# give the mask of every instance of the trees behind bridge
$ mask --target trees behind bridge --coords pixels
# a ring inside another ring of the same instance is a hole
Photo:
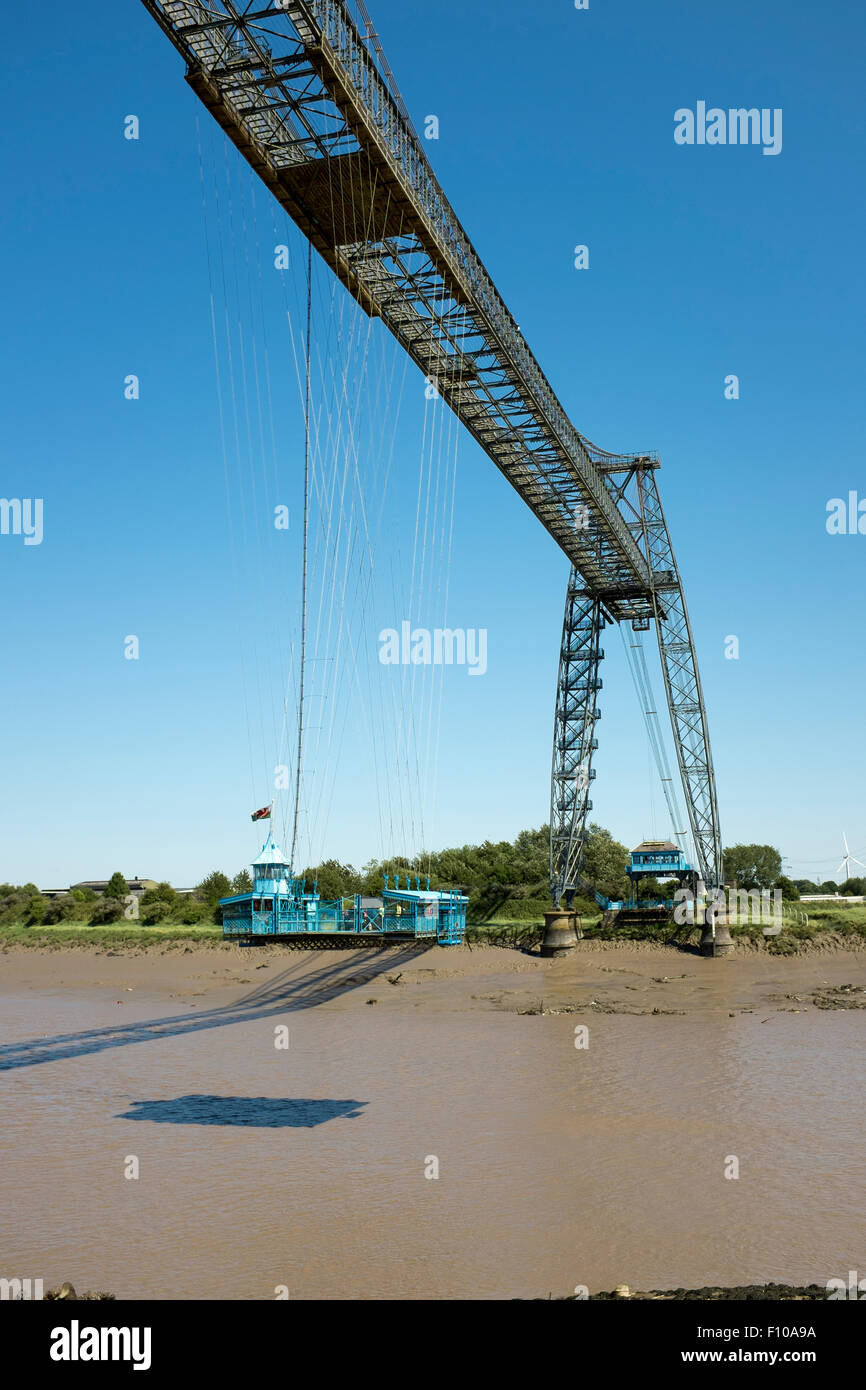
[[[401,885],[418,873],[423,886],[429,873],[432,889],[456,888],[469,892],[471,920],[536,920],[550,905],[548,827],[521,831],[513,841],[490,841],[385,861],[372,860],[360,868],[333,858],[302,871],[309,889],[315,881],[322,899],[381,895],[384,874],[399,873]],[[98,895],[91,889],[76,889],[49,902],[34,884],[0,886],[0,924],[22,923],[27,925],[108,922],[121,919],[126,885],[120,873],[113,875],[104,894]],[[178,894],[168,882],[159,883],[139,898],[138,924],[220,922],[219,898],[253,890],[249,869],[243,869],[232,878],[216,869],[201,880],[193,894]],[[785,898],[796,899],[802,891],[866,895],[866,878],[853,878],[839,885],[831,881],[818,884],[802,879],[793,882],[782,874],[780,852],[770,845],[738,844],[725,850],[726,881],[748,890],[780,888]],[[591,823],[586,836],[583,879],[612,900],[627,899],[630,887],[625,872],[629,850],[604,827]],[[574,905],[577,911],[595,913],[595,903],[578,895]]]

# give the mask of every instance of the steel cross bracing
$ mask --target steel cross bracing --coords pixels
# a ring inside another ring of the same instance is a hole
[[[656,482],[657,462],[649,457],[618,458],[596,451],[622,515],[646,556],[652,573],[653,611],[672,730],[689,819],[697,875],[710,889],[723,884],[721,836],[709,734],[694,645],[679,574]],[[599,689],[596,627],[605,617],[589,619],[591,608],[587,595],[581,598],[580,577],[572,570],[567,594],[554,725],[553,766],[551,784],[550,883],[553,902],[570,898],[579,887],[588,806],[580,801],[586,786],[586,768],[594,779],[589,760],[598,742],[593,737],[589,711],[595,699],[581,679],[584,670],[592,674]],[[648,630],[651,618],[633,618],[633,628]]]
[[[577,571],[572,567],[567,592],[559,666],[552,760],[550,817],[550,874],[551,892],[555,905],[564,895],[569,903],[580,882],[587,815],[593,806],[588,794],[596,773],[591,764],[592,754],[599,744],[593,730],[601,714],[595,700],[603,685],[597,672],[604,653],[600,646],[600,635],[605,621],[599,600],[588,594]]]
[[[646,554],[654,573],[663,577],[656,593],[656,628],[667,700],[697,862],[695,866],[708,887],[720,887],[724,881],[720,826],[707,719],[692,633],[669,532],[658,491],[655,473],[651,470],[638,469],[636,479]]]
[[[645,455],[608,455],[590,444],[571,423],[445,196],[403,105],[363,6],[363,36],[345,0],[284,0],[279,4],[237,5],[228,0],[142,0],[187,63],[187,81],[249,163],[367,313],[381,319],[565,552],[574,568],[568,589],[580,587],[597,615],[646,629],[656,617],[669,706],[697,852],[708,884],[720,882],[721,862],[712,767],[697,668],[679,580],[652,475],[658,461]],[[581,856],[587,799],[569,804],[560,772],[556,870],[551,881],[566,883]],[[571,698],[557,699],[558,727],[571,725]],[[650,479],[637,506],[626,496],[638,477]],[[583,734],[571,729],[563,737],[582,746]]]

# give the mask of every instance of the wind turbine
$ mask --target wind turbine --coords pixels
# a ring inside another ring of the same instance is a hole
[[[866,869],[866,865],[851,855],[849,849],[844,831],[842,835],[844,849],[845,853],[842,862],[839,867],[838,873],[845,869],[846,871],[846,879],[852,877],[850,870],[850,864],[855,864],[862,868]]]

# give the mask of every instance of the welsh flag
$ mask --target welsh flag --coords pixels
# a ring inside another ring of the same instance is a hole
[[[260,809],[251,815],[251,820],[255,822],[271,818],[272,806],[268,806]]]

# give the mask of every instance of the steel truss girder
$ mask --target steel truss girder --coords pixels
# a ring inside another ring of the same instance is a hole
[[[572,567],[567,590],[558,675],[552,758],[550,824],[550,892],[555,906],[564,895],[568,903],[580,884],[587,816],[592,807],[588,792],[596,774],[592,768],[592,754],[596,747],[595,726],[602,715],[595,700],[601,688],[599,665],[604,654],[599,642],[605,620],[599,600],[587,591],[578,572]]]
[[[574,428],[490,278],[444,194],[376,52],[361,35],[344,0],[285,0],[281,5],[240,7],[231,0],[142,0],[188,63],[188,81],[242,153],[366,311],[382,320],[425,374],[438,377],[440,394],[577,567],[587,588],[603,599],[614,618],[645,616],[650,612],[650,577],[643,553],[612,498],[592,447]],[[284,176],[308,169],[330,169],[328,161],[349,154],[367,160],[365,177],[405,219],[406,235],[399,255],[379,227],[364,226],[354,246],[335,242]],[[474,374],[449,372],[450,359],[472,360]]]

